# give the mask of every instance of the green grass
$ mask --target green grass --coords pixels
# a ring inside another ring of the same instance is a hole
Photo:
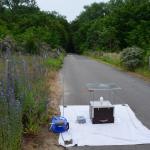
[[[48,118],[49,117],[47,111],[47,105],[51,92],[49,88],[49,76],[61,68],[63,62],[64,54],[56,58],[48,57],[47,58],[36,55],[21,55],[15,54],[11,56],[11,61],[15,60],[15,66],[13,66],[15,71],[15,76],[12,72],[12,77],[15,77],[15,87],[14,89],[15,93],[16,101],[20,100],[22,105],[18,107],[12,107],[8,107],[7,101],[5,97],[5,102],[0,96],[0,110],[2,111],[0,115],[0,119],[5,121],[0,123],[0,132],[4,134],[0,138],[0,149],[6,150],[10,149],[14,150],[21,149],[21,145],[23,134],[30,135],[37,135],[41,129],[41,125],[47,124]],[[0,57],[0,81],[6,78],[5,75],[6,75],[5,60]],[[6,85],[8,83],[5,81]]]
[[[113,54],[109,53],[105,53],[104,55],[99,57],[99,59],[109,64],[111,64],[118,67],[121,67],[120,56],[119,54],[111,53]]]
[[[150,80],[150,68],[147,67],[149,66],[144,66],[146,67],[141,67],[135,70],[135,72],[139,74],[144,76],[145,77],[149,78]]]
[[[2,75],[4,70],[4,63],[2,59],[0,57],[0,79]]]
[[[50,59],[45,60],[44,63],[45,66],[53,70],[58,70],[61,66],[62,64],[60,60],[58,59],[48,58]]]
[[[58,70],[62,67],[63,61],[64,56],[62,55],[57,58],[48,58],[45,60],[44,61],[44,66],[45,66],[50,69],[53,70]]]
[[[103,53],[103,55],[97,55],[97,53],[93,54],[95,53],[93,53],[87,52],[89,53],[84,53],[84,55],[89,56],[89,57],[94,59],[100,62],[103,62],[109,64],[122,70],[127,71],[121,64],[120,58],[120,54],[112,53]],[[136,69],[134,73],[136,73],[138,76],[138,74],[142,76],[147,79],[150,79],[150,68],[148,68],[148,65],[143,65],[145,66],[140,67],[137,69]]]

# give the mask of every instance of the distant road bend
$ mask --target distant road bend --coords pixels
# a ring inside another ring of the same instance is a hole
[[[61,75],[64,76],[64,97],[65,105],[88,105],[89,103],[90,98],[88,93],[85,87],[87,83],[101,83],[99,82],[106,83],[115,83],[120,86],[122,90],[115,92],[115,94],[114,99],[110,99],[113,104],[116,103],[123,104],[125,103],[130,105],[130,106],[133,110],[138,118],[144,125],[150,129],[150,83],[142,80],[138,78],[132,76],[124,72],[118,70],[108,65],[101,63],[95,61],[83,56],[75,55],[71,54],[66,57],[64,62],[64,66],[61,72]],[[150,145],[136,145],[134,146],[115,146],[93,147],[77,147],[69,148],[69,150],[124,150],[150,150]],[[107,97],[107,93],[102,93],[106,96]],[[99,96],[98,94],[97,97]]]

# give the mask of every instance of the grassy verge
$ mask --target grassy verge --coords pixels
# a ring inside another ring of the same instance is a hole
[[[149,66],[144,66],[146,67],[139,68],[135,70],[135,72],[147,78],[148,79],[150,79],[150,68],[147,67]]]
[[[57,58],[53,58],[45,59],[43,63],[45,67],[47,67],[49,69],[54,70],[58,70],[62,67],[64,56],[64,54],[62,54]]]
[[[58,72],[60,68],[61,68],[63,63],[64,56],[63,54],[56,58],[49,58],[44,60],[43,62],[43,66],[47,68],[47,73],[46,82],[44,86],[47,87],[46,91],[48,91],[48,95],[47,110],[47,118],[51,118],[54,115],[59,115],[59,107],[62,91],[62,89],[59,82],[59,76]],[[48,132],[48,121],[43,125],[40,131],[37,135],[38,136],[28,136],[24,138],[23,150],[29,150],[27,149],[34,150],[40,150],[38,149],[46,150],[50,148],[50,149],[57,150],[61,150],[65,149],[58,145],[58,135],[55,134],[51,132]]]
[[[24,139],[23,150],[46,150],[50,149],[55,150],[64,150],[64,148],[58,144],[58,140],[59,136],[58,134],[55,134],[51,132],[48,132],[48,124],[44,125],[43,125],[40,131],[37,135],[33,137],[29,136]],[[48,107],[48,117],[50,118],[54,115],[59,115],[59,106],[62,93],[62,88],[60,85],[59,80],[59,76],[58,71],[54,70],[56,71],[52,70],[54,71],[49,71],[48,76],[47,84],[49,92],[49,98],[50,96]]]
[[[118,68],[118,69],[123,70],[129,72],[121,65],[120,56],[121,55],[114,53],[105,53],[101,54],[97,52],[95,53],[94,53],[87,52],[82,55],[85,55],[89,57],[98,61],[103,62]],[[150,80],[150,68],[149,70],[148,65],[147,65],[140,67],[133,72],[136,75],[145,79],[146,79]],[[132,73],[131,71],[130,73]]]
[[[23,134],[28,137],[36,136],[40,133],[43,128],[40,128],[44,125],[48,124],[49,112],[53,112],[52,103],[51,103],[54,98],[50,96],[55,92],[51,89],[55,88],[51,79],[55,79],[56,73],[61,67],[63,60],[63,55],[58,56],[57,58],[53,58],[48,56],[46,58],[41,56],[33,55],[28,55],[12,54],[9,58],[5,59],[0,59],[0,67],[1,65],[0,72],[0,105],[1,111],[0,120],[4,120],[0,124],[0,134],[4,136],[0,136],[0,149],[6,150],[8,149],[17,150],[21,149],[21,145]]]

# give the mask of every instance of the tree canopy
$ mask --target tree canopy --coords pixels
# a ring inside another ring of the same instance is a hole
[[[37,5],[35,0],[0,0],[0,40],[7,36],[11,36],[16,42],[18,47],[20,47],[16,50],[34,53],[40,52],[39,47],[44,44],[48,44],[52,48],[62,47],[68,51],[82,52],[88,50],[94,51],[99,50],[111,52],[114,51],[120,51],[125,48],[131,46],[137,46],[149,51],[150,43],[150,0],[111,0],[106,3],[94,3],[89,6],[85,6],[83,11],[73,22],[69,24],[64,16],[62,16],[56,12],[45,12],[40,10]]]
[[[7,37],[5,36],[9,36],[15,40],[17,45],[16,50],[32,53],[37,53],[40,51],[39,48],[42,45],[50,45],[48,46],[52,48],[50,49],[61,47],[67,50],[69,46],[68,46],[70,38],[70,29],[69,24],[65,18],[66,17],[62,16],[56,12],[48,12],[40,11],[40,10],[37,6],[35,0],[2,0],[0,4],[0,39]]]
[[[86,6],[84,11],[72,22],[72,29],[75,48],[78,52],[81,52],[85,50],[92,50],[115,51],[119,51],[126,47],[135,45],[141,47],[145,49],[149,49],[150,45],[150,1],[148,0],[111,0],[107,3],[94,3],[90,6]]]

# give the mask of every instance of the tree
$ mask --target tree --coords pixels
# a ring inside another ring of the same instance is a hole
[[[65,49],[67,51],[70,46],[71,42],[70,37],[71,37],[69,24],[65,18],[65,17],[55,12],[48,12],[40,11],[40,9],[36,6],[35,0],[4,0],[5,3],[1,3],[1,7],[5,10],[0,12],[0,39],[6,38],[4,37],[8,35],[9,35],[16,41],[17,45],[17,50],[31,53],[40,53],[40,48],[41,43],[45,43],[49,47],[54,48],[61,47]]]
[[[121,50],[129,46],[136,45],[145,49],[148,49],[150,45],[150,32],[149,34],[150,28],[150,1],[148,0],[110,0],[109,2],[105,3],[95,3],[89,6],[86,6],[84,11],[73,21],[71,27],[72,25],[73,36],[74,41],[73,41],[78,49],[91,49],[97,49],[111,51],[116,51]]]
[[[30,6],[35,7],[36,5],[36,1],[34,0],[4,0],[4,5],[10,9],[15,9],[19,7],[19,6],[23,6],[32,7]]]
[[[0,0],[0,13],[2,13],[4,9],[4,0]]]

